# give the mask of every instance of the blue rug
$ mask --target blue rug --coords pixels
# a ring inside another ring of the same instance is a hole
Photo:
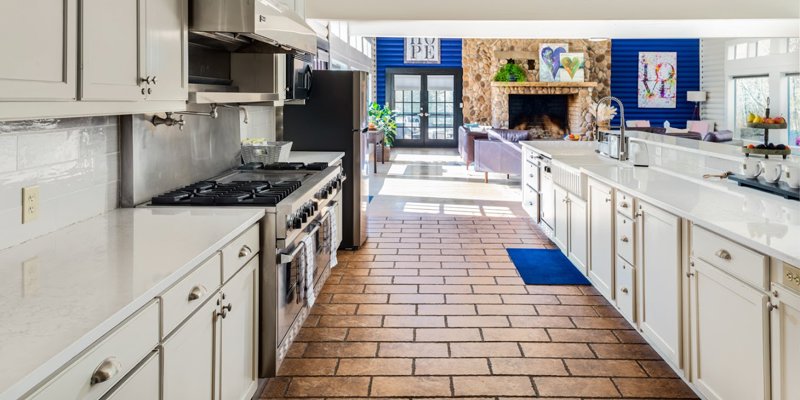
[[[588,280],[563,254],[560,250],[554,249],[522,249],[512,248],[506,250],[525,283],[529,285],[588,285],[592,284]]]

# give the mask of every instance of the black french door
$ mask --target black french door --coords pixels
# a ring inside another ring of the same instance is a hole
[[[457,130],[462,121],[462,71],[458,68],[387,68],[386,88],[387,100],[391,108],[397,112],[398,122],[396,146],[405,147],[457,147]]]

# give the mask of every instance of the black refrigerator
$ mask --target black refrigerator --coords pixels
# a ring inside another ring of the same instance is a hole
[[[356,249],[366,241],[367,223],[366,211],[370,200],[369,191],[369,147],[366,130],[368,124],[367,109],[368,73],[360,71],[324,71],[313,71],[311,93],[304,105],[286,105],[283,109],[283,140],[293,142],[292,149],[300,151],[340,151],[345,153],[342,163],[347,179],[343,186],[342,205],[342,241],[339,247]]]

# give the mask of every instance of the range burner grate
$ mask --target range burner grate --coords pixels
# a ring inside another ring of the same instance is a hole
[[[224,183],[220,183],[212,181],[203,181],[152,198],[151,203],[155,205],[225,206],[270,205],[275,205],[301,187],[301,181],[279,181],[275,182],[265,181],[235,181]]]

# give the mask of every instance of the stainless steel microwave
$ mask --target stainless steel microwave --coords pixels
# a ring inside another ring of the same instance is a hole
[[[286,100],[306,100],[311,96],[312,87],[313,65],[314,61],[313,57],[309,56],[290,54],[286,54]]]

